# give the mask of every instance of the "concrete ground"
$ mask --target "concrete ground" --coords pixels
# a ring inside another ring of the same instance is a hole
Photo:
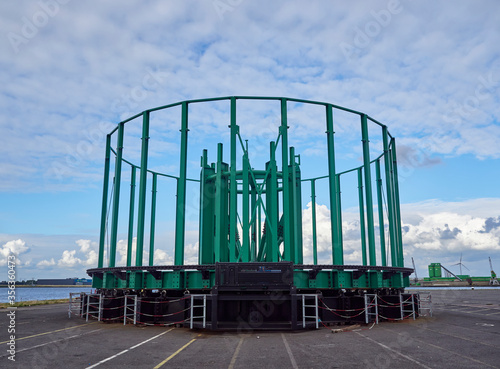
[[[387,322],[376,325],[361,326],[358,330],[335,333],[325,326],[318,330],[293,332],[250,332],[232,333],[197,331],[181,328],[147,327],[96,322],[88,322],[78,317],[68,318],[67,305],[52,305],[18,308],[15,314],[15,362],[9,359],[10,336],[9,329],[12,325],[7,310],[0,310],[0,368],[214,368],[459,368],[500,368],[500,288],[495,290],[432,291],[434,306],[433,317],[421,317],[415,321]]]

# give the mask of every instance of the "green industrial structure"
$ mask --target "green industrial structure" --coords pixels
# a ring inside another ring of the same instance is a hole
[[[98,293],[81,306],[88,313],[95,309],[97,298],[120,299],[126,310],[130,299],[134,298],[134,316],[142,315],[154,323],[190,320],[191,326],[215,329],[236,327],[243,322],[252,326],[302,328],[323,322],[363,319],[352,316],[338,316],[331,310],[365,306],[367,321],[374,319],[371,307],[366,307],[366,295],[402,302],[412,269],[404,267],[395,140],[384,125],[366,114],[329,103],[281,97],[230,96],[179,102],[146,110],[121,122],[107,135],[98,263],[97,268],[87,270]],[[324,153],[323,158],[327,171],[318,176],[305,177],[299,153],[289,144],[290,114],[292,107],[313,106],[323,111]],[[220,135],[220,142],[210,149],[216,152],[216,162],[209,162],[209,148],[195,146],[200,162],[199,177],[188,177],[191,123],[190,115],[192,107],[212,104],[227,114],[227,134]],[[171,110],[180,115],[177,124],[180,131],[178,172],[174,174],[153,170],[148,166],[155,153],[150,150],[149,144],[155,124],[160,124],[155,114]],[[245,137],[241,132],[250,119],[242,118],[252,104],[271,103],[279,119],[275,137],[267,144],[268,158],[262,167],[252,166],[252,137]],[[361,263],[351,265],[344,263],[343,216],[343,177],[354,175],[359,213]],[[338,112],[357,120],[362,165],[342,171],[336,170],[334,116]],[[185,264],[186,220],[189,185],[199,187],[198,228],[198,263]],[[155,252],[165,246],[157,242],[155,236],[160,226],[156,219],[158,208],[169,207],[176,220],[172,224],[173,264],[155,265]],[[329,231],[331,263],[319,262],[318,239],[317,208],[318,184],[330,210]],[[303,199],[306,191],[311,194],[312,262],[304,263]],[[128,125],[133,123],[131,133],[141,131],[140,160],[132,160],[133,149],[127,155]],[[127,224],[126,265],[117,265],[117,250],[119,242],[119,224]],[[173,181],[169,202],[158,203],[158,179]],[[383,150],[374,155],[370,146],[369,130],[376,132]],[[157,307],[148,315],[147,302],[174,302],[166,307]],[[393,311],[387,306],[385,316],[403,314],[403,307]],[[412,296],[414,316],[418,314],[418,302]],[[318,312],[318,300],[329,308]],[[130,169],[130,179],[124,180],[125,169]],[[125,182],[131,186],[126,193],[121,185]],[[185,313],[173,317],[175,308]],[[261,307],[272,306],[272,313]],[[116,318],[111,311],[107,319]]]

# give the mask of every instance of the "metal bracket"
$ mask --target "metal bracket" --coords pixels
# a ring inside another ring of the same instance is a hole
[[[353,273],[353,279],[358,279],[367,273],[367,270],[354,270]]]
[[[160,280],[162,277],[162,272],[158,270],[148,270],[148,271],[156,280]]]
[[[312,280],[316,279],[317,274],[319,273],[320,269],[313,269],[308,271],[308,275],[309,279],[313,279]]]
[[[385,271],[381,274],[383,274],[383,280],[391,279],[392,276],[396,274],[396,272],[392,271]]]
[[[124,271],[113,271],[113,275],[122,280],[126,280],[127,278],[127,273]]]
[[[201,271],[202,279],[205,280],[211,279],[210,278],[210,271],[206,269],[202,269]]]

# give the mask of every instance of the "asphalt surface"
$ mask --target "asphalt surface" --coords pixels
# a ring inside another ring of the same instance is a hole
[[[243,331],[239,333],[195,331],[183,328],[145,327],[97,322],[88,322],[78,317],[68,317],[68,306],[64,304],[17,308],[15,315],[15,362],[9,359],[10,336],[9,329],[12,325],[7,310],[0,310],[0,368],[227,368],[461,368],[500,368],[500,289],[494,290],[432,291],[434,306],[433,316],[399,322],[386,322],[340,333],[332,333],[331,328],[294,332],[273,332]]]

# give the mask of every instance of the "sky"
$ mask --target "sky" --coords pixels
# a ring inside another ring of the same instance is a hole
[[[399,178],[405,265],[411,268],[413,257],[419,278],[428,276],[427,264],[438,261],[455,273],[460,273],[459,259],[464,264],[463,274],[489,276],[489,256],[497,273],[500,269],[500,46],[500,4],[496,1],[357,1],[260,1],[238,0],[175,1],[119,1],[22,0],[0,3],[0,280],[7,280],[7,259],[10,252],[18,254],[17,279],[85,277],[87,269],[96,267],[103,179],[105,136],[123,119],[150,108],[184,100],[222,96],[281,96],[323,101],[361,111],[387,125],[398,146]],[[324,127],[315,118],[319,112],[300,106],[291,106],[291,139],[301,157],[303,173],[320,174],[327,166],[317,152],[324,143]],[[217,139],[227,137],[227,106],[193,108],[190,142],[193,146],[187,176],[198,178],[201,149],[208,148],[210,161],[215,161]],[[151,135],[152,167],[170,173],[178,169],[178,127],[174,123],[179,111],[158,116]],[[250,114],[240,129],[250,144],[254,162],[264,165],[268,141],[276,138],[273,129],[277,119],[272,105],[261,103],[254,114],[249,104],[241,107]],[[335,118],[338,169],[361,165],[361,150],[350,121],[340,113]],[[359,261],[359,218],[353,201],[346,197],[343,221],[346,263]],[[172,263],[170,208],[159,205],[155,263]],[[316,200],[320,261],[329,259],[329,202],[320,194]],[[195,214],[187,218],[186,262],[195,262],[198,246]],[[303,206],[305,257],[311,259],[311,203],[304,189]],[[131,123],[128,159],[138,159],[139,125]],[[127,243],[123,225],[119,226],[118,263],[123,262]],[[188,200],[196,206],[196,187],[188,188]],[[167,196],[172,187],[166,180],[158,196]],[[372,151],[381,146],[373,128]]]

